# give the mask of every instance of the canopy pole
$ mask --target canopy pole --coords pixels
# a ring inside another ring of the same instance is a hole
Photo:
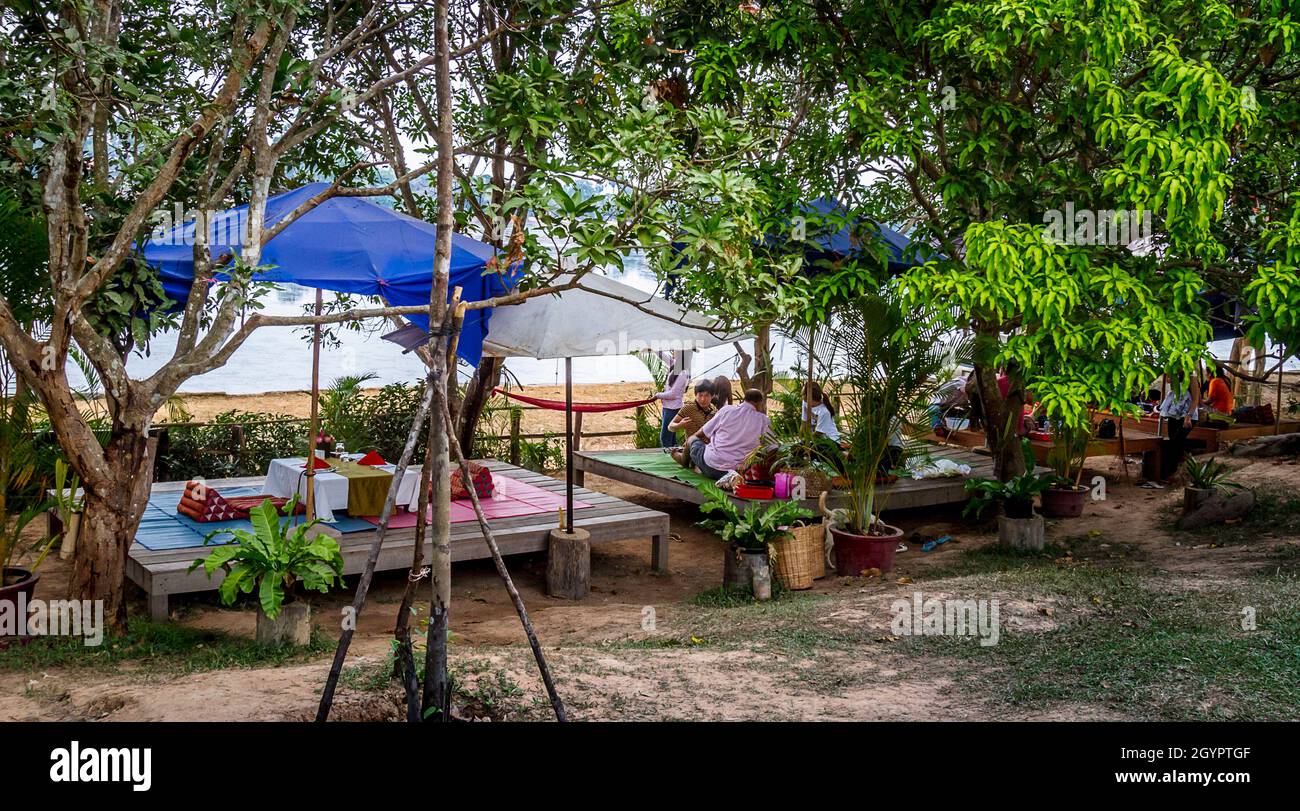
[[[803,425],[809,436],[812,436],[812,412],[807,398],[810,397],[814,371],[815,325],[810,323],[809,328],[808,360],[807,369],[807,379],[805,383],[804,416]]]
[[[315,452],[317,448],[317,439],[319,432],[318,418],[319,382],[321,338],[321,327],[318,322],[313,329],[313,351],[309,438],[306,477],[306,516],[308,520],[315,518],[314,480],[315,476]],[[318,317],[323,313],[323,294],[321,288],[316,288],[314,313]]]
[[[566,397],[565,407],[566,429],[566,499],[565,530],[569,533],[573,533],[573,498],[574,476],[573,451],[573,407],[572,384],[572,357],[565,357],[565,383]]]

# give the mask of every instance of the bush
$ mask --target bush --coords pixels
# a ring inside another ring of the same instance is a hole
[[[220,478],[263,475],[271,459],[305,455],[307,447],[307,421],[283,414],[231,410],[219,414],[209,424],[170,428],[165,446],[160,446],[155,469],[155,481],[187,480],[197,477]],[[237,426],[243,426],[243,440],[241,444]]]

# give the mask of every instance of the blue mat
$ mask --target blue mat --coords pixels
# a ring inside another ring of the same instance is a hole
[[[215,531],[242,529],[252,531],[251,521],[244,519],[219,522],[201,523],[176,512],[182,492],[152,493],[134,540],[150,551],[198,547],[204,546],[206,536]],[[324,524],[342,533],[375,530],[376,526],[362,519],[336,513],[336,522]],[[261,495],[258,487],[222,488],[221,494],[232,497]],[[208,544],[217,545],[231,542],[233,538],[226,533]],[[291,519],[284,516],[281,523],[288,524]],[[296,516],[297,521],[303,521],[302,516]]]

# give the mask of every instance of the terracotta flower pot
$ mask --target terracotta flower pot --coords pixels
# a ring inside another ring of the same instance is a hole
[[[1089,490],[1084,486],[1064,488],[1050,488],[1042,492],[1041,497],[1042,514],[1047,517],[1058,518],[1071,518],[1081,516],[1086,502]]]
[[[904,534],[902,529],[888,525],[881,525],[886,533],[881,535],[862,535],[846,531],[831,523],[828,528],[833,540],[837,575],[845,576],[858,576],[864,570],[875,568],[885,573],[891,569],[898,544]]]

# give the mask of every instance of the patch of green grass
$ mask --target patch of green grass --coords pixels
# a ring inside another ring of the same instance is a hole
[[[333,649],[335,643],[314,629],[309,645],[294,647],[286,646],[271,648],[259,646],[253,639],[230,635],[219,631],[191,628],[168,622],[156,622],[141,616],[130,618],[127,635],[117,638],[105,637],[99,646],[86,646],[82,637],[39,637],[26,644],[12,644],[0,652],[0,671],[33,671],[57,667],[114,668],[125,662],[133,662],[153,672],[184,673],[223,669],[264,667],[300,662]]]
[[[1289,576],[1264,578],[1201,590],[1175,589],[1151,577],[1087,566],[1057,569],[1055,588],[1039,579],[1010,574],[1010,580],[1036,593],[1086,595],[1096,609],[1043,634],[1003,632],[998,646],[982,647],[968,639],[917,636],[903,641],[902,650],[939,652],[988,667],[981,678],[997,699],[1019,705],[1042,705],[1064,701],[1102,703],[1129,716],[1183,720],[1210,719],[1276,720],[1297,718],[1300,705],[1300,613],[1293,608],[1300,595],[1300,582]],[[1244,631],[1242,610],[1252,606],[1257,628]],[[1063,580],[1075,580],[1073,587],[1062,592]]]

